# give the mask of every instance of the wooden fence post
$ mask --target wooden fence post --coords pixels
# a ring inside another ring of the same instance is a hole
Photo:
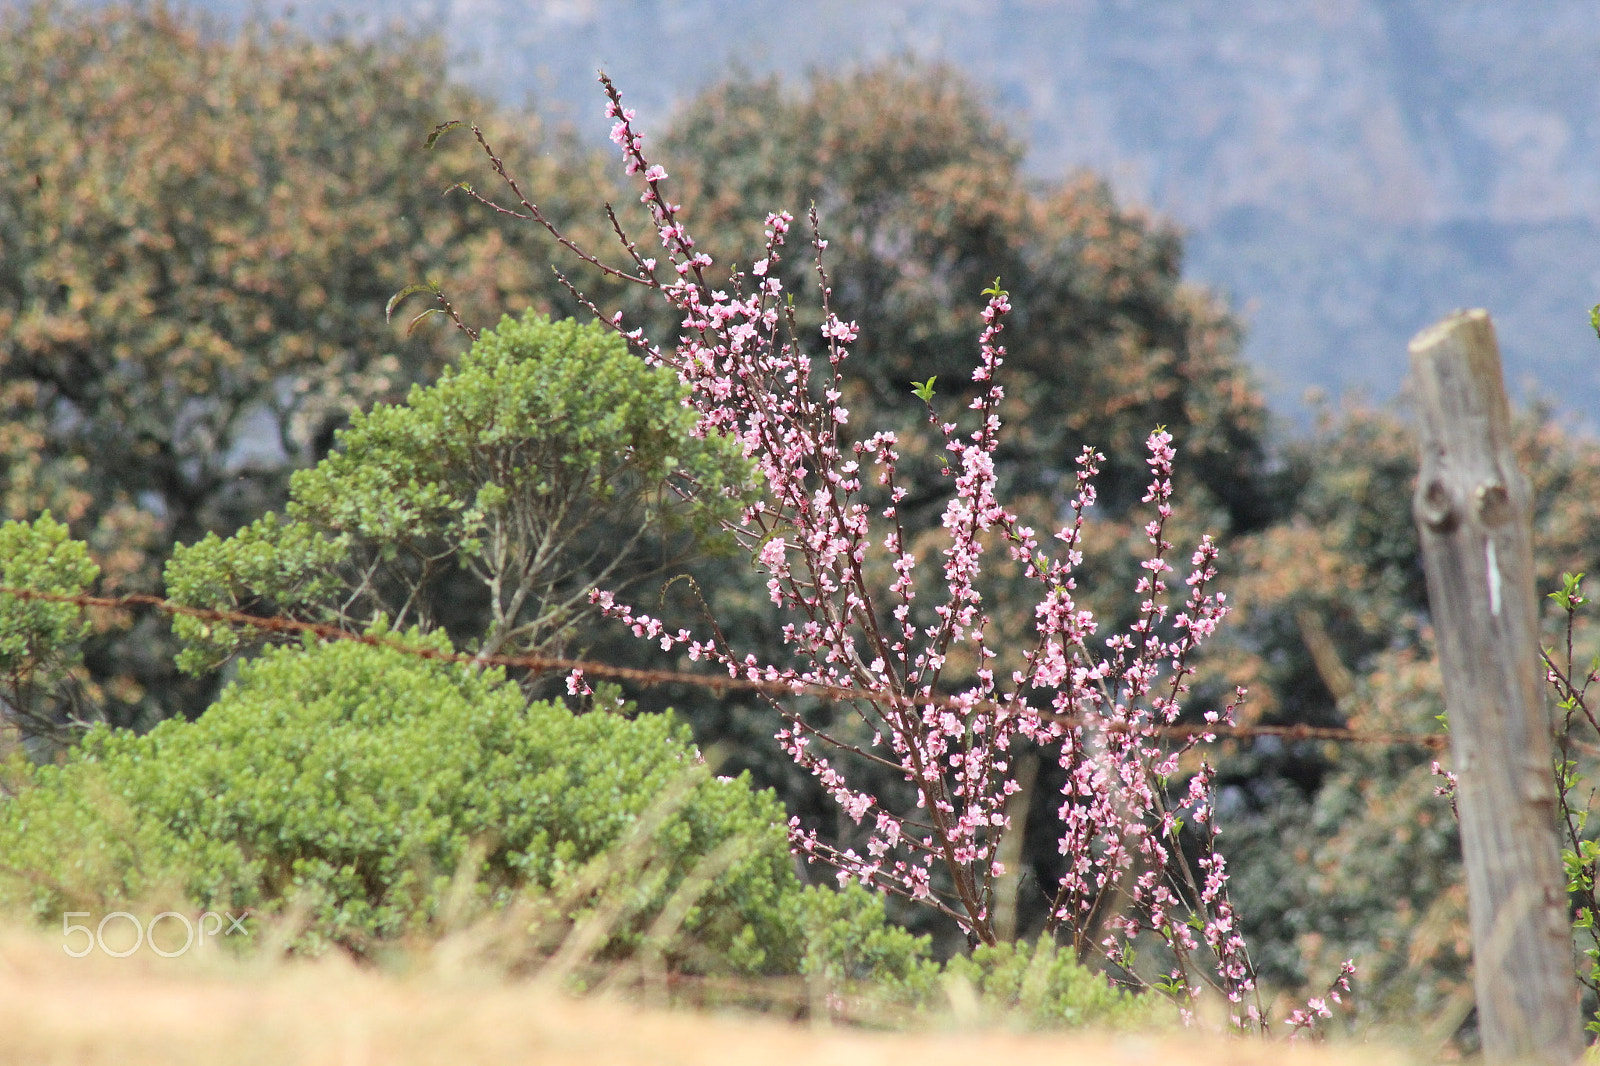
[[[1457,800],[1469,901],[1479,1025],[1486,1058],[1492,1062],[1574,1063],[1582,1053],[1578,995],[1556,828],[1550,714],[1543,690],[1531,548],[1531,508],[1528,484],[1516,464],[1498,349],[1489,315],[1481,309],[1457,313],[1418,334],[1409,345],[1420,424],[1420,469],[1413,507],[1422,545],[1458,785]]]

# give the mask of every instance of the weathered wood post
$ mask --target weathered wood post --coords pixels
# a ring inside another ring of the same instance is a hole
[[[1413,509],[1420,533],[1458,782],[1457,796],[1473,943],[1478,1018],[1486,1058],[1492,1062],[1574,1063],[1582,1053],[1578,997],[1554,815],[1556,796],[1552,771],[1551,718],[1542,688],[1531,544],[1529,487],[1515,460],[1498,348],[1489,315],[1481,309],[1457,313],[1418,334],[1409,345],[1420,424],[1420,469]]]

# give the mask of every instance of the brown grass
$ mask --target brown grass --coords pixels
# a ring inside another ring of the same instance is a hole
[[[542,1066],[675,1066],[679,1064],[781,1064],[967,1066],[1008,1063],[1183,1064],[1322,1064],[1401,1065],[1402,1055],[1369,1047],[1329,1049],[1170,1033],[1147,1036],[1025,1035],[973,1030],[898,1034],[795,1025],[759,1018],[643,1008],[614,1000],[570,998],[536,982],[513,982],[425,966],[409,977],[380,973],[333,957],[310,963],[243,963],[213,955],[164,960],[145,951],[125,959],[66,956],[58,939],[14,929],[0,932],[0,1063],[186,1066],[190,1064],[360,1066],[538,1063]]]

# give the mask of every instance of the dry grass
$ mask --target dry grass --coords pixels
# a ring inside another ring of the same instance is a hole
[[[641,1008],[614,1000],[574,1000],[536,982],[515,982],[428,965],[405,977],[360,969],[337,957],[310,963],[242,963],[213,955],[164,960],[145,951],[125,959],[66,956],[58,939],[14,929],[0,933],[0,1063],[186,1066],[191,1063],[356,1066],[538,1063],[542,1066],[813,1063],[841,1066],[1050,1062],[1110,1064],[1322,1064],[1401,1065],[1405,1057],[1369,1047],[1339,1049],[1296,1047],[1171,1033],[1148,1036],[1023,1035],[978,1031],[890,1034],[794,1025],[758,1018]]]

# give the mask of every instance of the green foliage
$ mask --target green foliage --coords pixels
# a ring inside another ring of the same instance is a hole
[[[719,532],[718,523],[733,518],[751,477],[735,443],[722,437],[694,438],[694,417],[671,370],[646,367],[609,329],[529,313],[484,332],[457,366],[428,387],[414,386],[406,402],[354,415],[334,454],[292,478],[287,519],[269,514],[226,540],[214,536],[176,550],[167,570],[168,594],[179,603],[216,608],[255,607],[350,627],[385,613],[397,626],[450,624],[438,611],[441,600],[455,611],[452,635],[486,655],[560,649],[590,610],[587,591],[597,585],[616,590],[660,572]],[[238,649],[245,637],[227,627],[180,616],[173,625],[187,645],[179,663],[187,670],[206,669]],[[458,583],[442,596],[440,581],[463,570],[478,581],[478,598],[464,604]],[[686,505],[677,490],[692,484],[703,492]]]
[[[882,922],[882,898],[853,883],[836,892],[817,887],[806,889],[803,916],[806,932],[806,953],[801,972],[829,987],[848,987],[854,982],[872,981],[878,992],[922,1001],[936,992],[937,969],[926,959],[929,938],[919,937],[902,928]]]
[[[67,529],[47,512],[31,523],[11,521],[0,524],[0,585],[55,595],[83,594],[99,575],[99,569],[89,558],[85,544],[70,539]],[[73,604],[26,599],[0,593],[0,670],[13,676],[61,660],[67,648],[88,634],[89,625],[82,608]]]
[[[1583,573],[1562,573],[1560,588],[1548,595],[1565,619],[1564,642],[1544,652],[1547,677],[1558,709],[1555,745],[1558,826],[1579,962],[1578,978],[1586,990],[1587,1031],[1600,1033],[1600,926],[1595,922],[1600,903],[1597,893],[1597,873],[1600,869],[1600,845],[1589,825],[1596,791],[1589,783],[1600,771],[1594,756],[1593,738],[1600,735],[1600,722],[1589,700],[1595,681],[1600,678],[1600,653],[1582,647],[1584,643],[1593,644],[1594,636],[1579,633],[1578,616],[1590,601],[1582,592]]]
[[[586,149],[546,134],[534,116],[507,114],[449,80],[440,44],[391,30],[372,40],[315,41],[290,29],[250,23],[238,34],[207,27],[165,5],[121,2],[91,5],[42,0],[0,10],[0,171],[7,181],[0,216],[0,519],[29,517],[48,507],[90,546],[113,588],[154,593],[171,544],[233,531],[283,502],[289,471],[315,463],[346,416],[435,375],[465,344],[454,329],[384,327],[384,303],[399,287],[426,277],[449,278],[452,301],[470,325],[492,320],[506,307],[578,310],[547,269],[550,241],[534,231],[506,232],[462,198],[438,195],[462,170],[482,165],[469,139],[423,151],[423,136],[443,112],[471,113],[495,137],[508,163],[540,183],[545,210],[564,220],[605,186]],[[109,719],[129,725],[202,709],[215,687],[175,675],[165,621],[138,611],[132,624],[92,636],[85,660]],[[569,224],[580,235],[606,222],[592,211]],[[572,276],[600,292],[607,286],[579,269]]]
[[[1138,996],[1114,986],[1107,978],[1080,965],[1069,950],[1062,950],[1049,940],[1041,939],[1032,945],[1011,943],[978,946],[970,956],[955,956],[946,964],[944,980],[947,989],[952,982],[962,982],[976,994],[979,1009],[988,1020],[1015,1029],[1038,1029],[1092,1027],[1123,1029],[1152,1027],[1165,1002],[1152,995]]]
[[[1242,776],[1253,752],[1224,765],[1238,774],[1223,814],[1234,901],[1251,937],[1251,956],[1268,987],[1319,996],[1346,958],[1354,958],[1359,973],[1351,998],[1360,1010],[1385,1021],[1446,1018],[1456,1004],[1471,1003],[1471,943],[1458,827],[1449,801],[1434,792],[1444,782],[1430,771],[1440,753],[1409,745],[1314,745],[1259,760],[1253,781]],[[1366,665],[1347,701],[1349,727],[1364,732],[1436,734],[1443,704],[1432,644],[1383,653]],[[1314,754],[1325,760],[1314,790],[1305,790],[1292,775]]]
[[[191,546],[179,546],[167,567],[168,596],[175,603],[231,608],[260,601],[273,604],[316,603],[335,595],[340,588],[337,570],[350,556],[349,536],[326,537],[309,524],[283,520],[271,512],[225,540],[213,534]],[[242,649],[258,635],[227,625],[181,615],[173,616],[173,629],[186,645],[177,656],[177,665],[187,672],[200,673]]]
[[[869,1016],[912,1018],[936,1024],[953,1016],[958,1022],[1023,1030],[1073,1028],[1146,1028],[1155,1025],[1162,1005],[1156,997],[1136,995],[1116,987],[1105,976],[1087,969],[1049,940],[977,946],[969,955],[956,955],[941,965],[927,957],[928,936],[916,937],[904,929],[883,923],[881,901],[853,884],[840,892],[807,889],[805,916],[807,951],[803,972],[837,994],[856,998]]]
[[[668,952],[678,964],[708,972],[794,972],[801,960],[798,890],[776,801],[740,780],[715,779],[696,759],[682,732],[662,716],[574,715],[556,703],[528,704],[503,677],[365,644],[336,643],[267,651],[198,722],[168,721],[144,736],[97,728],[62,766],[40,766],[17,798],[0,806],[0,853],[7,855],[3,894],[48,919],[76,904],[106,908],[171,888],[199,906],[270,915],[297,899],[311,908],[302,948],[338,944],[361,952],[378,940],[420,931],[439,918],[452,877],[464,871],[482,903],[502,904],[524,888],[544,892],[574,918],[608,888],[627,887],[629,912],[610,934],[608,951],[619,955],[637,949],[651,919],[718,846],[733,843],[686,914]],[[624,868],[614,854],[642,822],[651,828],[640,860]]]
[[[596,959],[613,962],[649,952],[670,968],[710,974],[800,974],[829,994],[861,997],[879,1008],[945,1013],[951,997],[977,998],[987,1020],[1034,1027],[1124,1024],[1148,1016],[1148,1004],[1120,992],[1049,947],[984,949],[942,967],[928,959],[928,940],[886,923],[881,898],[856,886],[840,891],[799,885],[777,801],[740,779],[714,778],[668,716],[575,715],[557,703],[526,702],[498,671],[479,672],[380,645],[336,642],[266,650],[198,721],[168,720],[144,736],[98,727],[61,763],[23,771],[15,797],[0,806],[0,907],[25,907],[52,925],[66,909],[98,913],[145,904],[250,911],[258,922],[298,905],[307,911],[295,948],[313,954],[334,946],[369,955],[397,937],[435,936],[461,907],[451,894],[467,884],[480,914],[522,899],[533,902],[534,940],[597,921]],[[412,631],[407,643],[446,646]]]
[[[92,628],[82,608],[73,604],[27,599],[0,593],[0,724],[21,725],[26,732],[36,733],[59,717],[54,712],[56,703],[70,698],[67,689],[81,658],[79,645]],[[10,521],[0,524],[0,586],[68,596],[86,593],[101,573],[83,543],[70,539],[66,525],[56,522],[48,511],[31,523]]]
[[[806,920],[808,954],[804,971],[837,994],[856,998],[869,1015],[909,1017],[934,1025],[953,1016],[957,1022],[1024,1030],[1090,1027],[1122,1029],[1147,1028],[1157,1024],[1164,1001],[1117,988],[1106,976],[1087,969],[1049,940],[977,946],[969,955],[956,955],[941,965],[926,957],[927,937],[914,937],[904,929],[882,924],[881,905],[857,885],[840,892],[808,889]]]

